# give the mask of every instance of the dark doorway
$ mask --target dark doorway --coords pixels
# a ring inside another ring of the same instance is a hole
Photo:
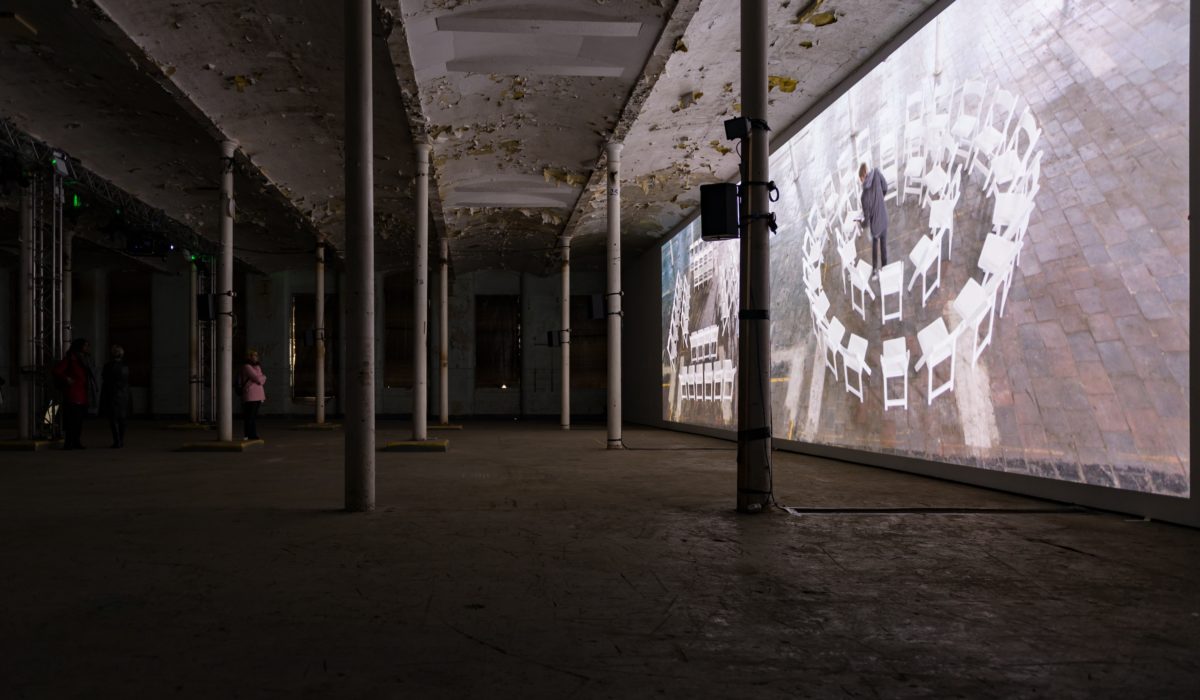
[[[316,341],[315,294],[309,293],[293,294],[291,314],[289,361],[293,399],[316,399]],[[336,294],[327,294],[325,301],[325,395],[327,399],[338,396],[337,354],[339,345],[336,329],[340,328],[338,314],[338,298]]]
[[[516,295],[478,295],[475,300],[475,334],[476,356],[475,387],[512,388],[520,386],[521,364],[521,326],[520,297]]]

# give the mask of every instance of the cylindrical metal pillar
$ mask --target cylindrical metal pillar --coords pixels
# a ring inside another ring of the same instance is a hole
[[[232,355],[233,311],[233,235],[235,208],[233,184],[234,155],[237,145],[234,141],[226,140],[221,143],[222,165],[220,220],[221,257],[218,267],[219,273],[217,287],[218,340],[217,355],[217,417],[218,441],[233,441],[233,359]]]
[[[315,423],[320,424],[325,423],[325,359],[326,355],[325,330],[325,247],[324,241],[318,242],[316,250],[315,291],[315,363]]]
[[[33,335],[33,293],[34,275],[32,190],[29,184],[21,187],[19,210],[19,227],[20,242],[18,288],[19,302],[17,314],[18,332],[18,439],[30,441],[33,437],[34,416],[33,395],[34,368]]]
[[[560,425],[563,430],[570,430],[570,326],[571,322],[570,311],[570,239],[567,235],[559,238],[561,257],[561,328],[559,337],[561,357],[561,410]]]
[[[620,239],[620,156],[622,144],[610,142],[607,146],[607,221],[608,225],[607,252],[607,294],[606,298],[607,328],[608,409],[607,422],[607,449],[622,449],[622,407],[621,332],[622,310]]]
[[[449,340],[448,296],[449,290],[449,252],[448,239],[443,235],[439,242],[439,393],[439,418],[441,426],[449,424],[449,377],[448,362]]]
[[[335,274],[338,304],[338,320],[337,333],[338,343],[336,357],[337,386],[343,388],[336,393],[336,413],[344,417],[346,410],[346,373],[347,369],[346,354],[348,330],[346,302],[348,291],[345,271],[341,270]]]
[[[427,440],[427,417],[428,395],[427,386],[428,286],[427,282],[428,268],[428,174],[431,145],[427,143],[417,143],[416,224],[414,263],[414,314],[413,367],[414,373],[413,390],[413,441]]]
[[[201,419],[200,414],[200,362],[199,343],[200,339],[199,324],[198,299],[199,290],[197,265],[194,260],[190,263],[189,278],[189,325],[188,344],[189,370],[189,420],[193,423],[199,423]]]
[[[739,319],[737,510],[749,513],[762,512],[772,497],[771,446],[769,283],[768,180],[769,138],[767,128],[767,0],[741,0],[741,72],[743,115],[751,120],[749,143],[743,150],[747,161],[745,188],[747,192],[748,225],[741,239],[741,298]]]
[[[375,504],[375,393],[373,183],[373,131],[371,0],[346,0],[345,72],[345,166],[347,310],[346,358],[351,363],[346,370],[345,447],[345,508],[351,511],[371,511]]]
[[[72,306],[73,284],[73,233],[64,230],[63,237],[62,278],[61,295],[61,334],[62,342],[68,344],[73,340]],[[100,353],[101,349],[96,347],[96,352]],[[107,356],[107,351],[105,350],[102,356]]]

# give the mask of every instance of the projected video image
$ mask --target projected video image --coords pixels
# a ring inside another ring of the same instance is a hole
[[[665,412],[668,420],[688,422],[714,427],[726,427],[736,423],[734,398],[738,328],[738,241],[706,242],[701,239],[697,221],[671,240],[663,249],[662,314],[664,323],[663,378]]]
[[[1158,494],[1186,496],[1190,494],[1188,134],[1189,6],[1184,2],[1137,3],[958,0],[772,156],[771,177],[781,187],[779,235],[772,237],[772,406],[775,436]],[[664,412],[669,421],[734,426],[690,402],[677,400],[680,366],[668,351],[664,356]],[[687,230],[664,248],[664,294],[683,295],[678,266],[667,268],[667,251],[695,234]],[[664,340],[672,326],[664,303]]]

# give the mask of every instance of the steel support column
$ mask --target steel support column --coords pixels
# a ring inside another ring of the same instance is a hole
[[[414,374],[412,398],[413,441],[427,440],[427,420],[428,398],[427,382],[428,304],[428,206],[429,192],[428,181],[429,157],[432,146],[428,143],[417,143],[416,224],[414,267],[413,323],[414,327],[413,352],[413,368]]]
[[[315,363],[315,422],[322,425],[325,421],[325,360],[326,356],[325,325],[325,245],[323,241],[318,243],[316,248],[315,275]]]
[[[606,302],[607,324],[607,382],[608,386],[607,449],[622,449],[622,374],[621,351],[622,295],[620,245],[620,156],[623,145],[611,142],[607,147],[607,263],[607,289]]]
[[[741,72],[743,115],[751,120],[749,143],[744,149],[746,164],[744,186],[746,193],[743,220],[749,223],[741,238],[741,294],[739,320],[737,510],[746,513],[763,512],[772,498],[771,449],[769,282],[768,180],[769,135],[767,129],[767,0],[741,0]]]
[[[73,281],[73,233],[64,230],[63,235],[61,290],[61,342],[68,345],[73,339],[72,309]],[[108,357],[107,349],[94,348],[96,356]]]
[[[233,307],[233,268],[234,264],[233,245],[235,206],[233,185],[234,155],[237,146],[235,142],[227,140],[221,143],[221,156],[222,172],[220,206],[220,235],[221,245],[217,289],[218,340],[217,345],[217,417],[218,441],[233,441],[233,359],[232,355]]]
[[[18,290],[19,299],[17,312],[18,334],[18,439],[31,440],[34,436],[34,364],[33,331],[34,237],[32,202],[33,194],[31,184],[21,187],[19,210],[19,230],[20,240]]]
[[[199,423],[201,419],[200,396],[200,338],[198,304],[199,285],[197,264],[193,259],[189,266],[189,334],[188,338],[189,376],[189,420],[193,423]]]
[[[351,511],[371,511],[375,504],[375,404],[373,170],[371,23],[372,0],[346,0],[345,68],[345,170],[347,299],[345,305],[347,320],[346,359],[354,364],[347,367],[345,421],[345,508]]]
[[[559,238],[559,245],[561,253],[561,328],[560,333],[561,371],[561,410],[560,425],[563,430],[569,430],[571,421],[570,372],[570,342],[571,334],[570,327],[571,323],[570,308],[570,239],[567,235]]]
[[[439,241],[439,394],[439,420],[441,425],[449,425],[449,376],[448,363],[449,341],[448,297],[449,289],[449,249],[447,237],[442,236]]]

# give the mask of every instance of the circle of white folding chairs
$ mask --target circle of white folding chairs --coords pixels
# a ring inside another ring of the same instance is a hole
[[[870,265],[857,257],[855,242],[861,225],[856,180],[845,173],[824,178],[805,224],[802,248],[802,276],[825,369],[845,381],[846,391],[863,401],[863,374],[871,375],[867,340],[849,331],[834,313],[821,280],[826,245],[833,244],[840,267],[841,292],[850,294],[852,311],[867,319],[867,297],[880,303],[880,322],[903,321],[903,298],[920,276],[922,308],[941,285],[941,257],[953,260],[955,212],[964,186],[974,175],[982,193],[993,201],[991,232],[986,235],[978,262],[981,279],[968,279],[951,304],[959,320],[950,326],[940,316],[916,333],[919,355],[913,370],[927,372],[926,403],[953,389],[957,339],[969,331],[973,333],[971,359],[973,368],[991,340],[996,315],[1002,315],[1039,189],[1042,152],[1036,148],[1042,132],[1028,106],[1018,113],[1018,100],[1011,92],[981,80],[968,80],[960,84],[943,83],[910,94],[905,102],[902,139],[897,132],[881,134],[879,142],[879,168],[889,185],[884,201],[915,195],[922,208],[928,209],[928,234],[922,235],[907,256],[913,270],[906,286],[903,259],[879,269],[877,298]],[[908,378],[911,354],[904,336],[885,339],[878,357],[883,377],[883,408],[907,408]],[[869,131],[862,129],[855,136],[856,151],[872,153]],[[948,378],[935,385],[935,369],[949,362]],[[889,394],[888,380],[903,380],[902,390]]]

